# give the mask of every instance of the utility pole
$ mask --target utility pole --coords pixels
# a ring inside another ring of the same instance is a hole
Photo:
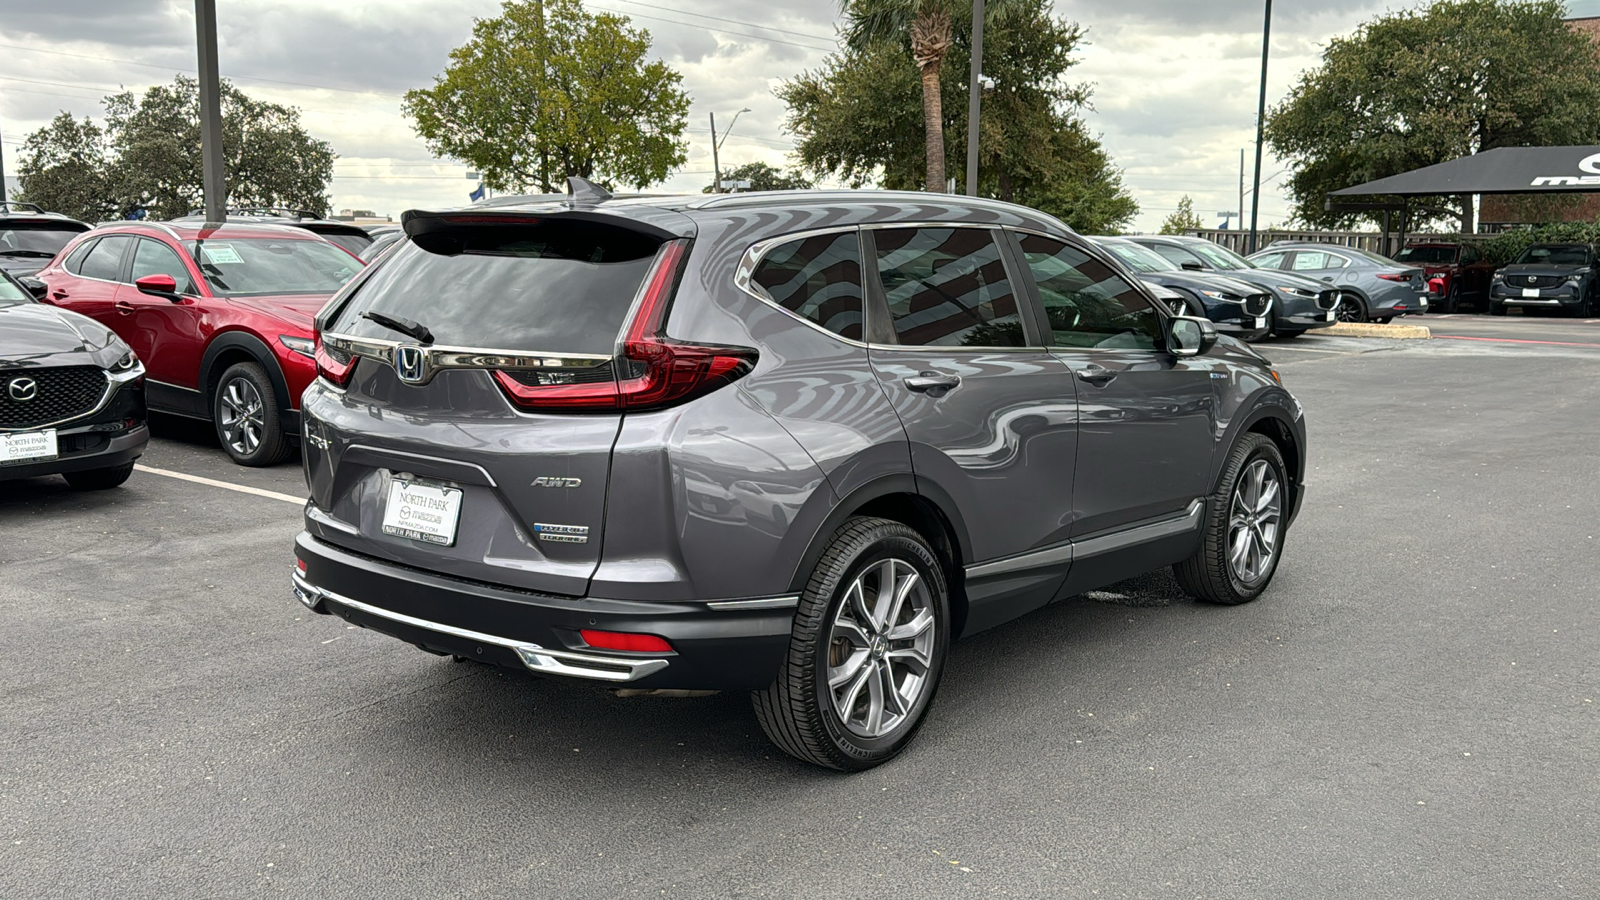
[[[3,138],[3,133],[0,133],[0,204],[2,204],[10,199],[5,190],[4,169]]]
[[[1245,177],[1245,157],[1246,151],[1242,147],[1240,153],[1239,178],[1239,191],[1238,220],[1242,228],[1244,221]]]
[[[713,159],[714,178],[711,193],[721,193],[721,184],[717,134],[715,124],[714,112],[709,113]]]
[[[966,196],[977,196],[980,117],[982,86],[981,81],[985,8],[985,0],[974,0],[973,7],[972,45],[969,84],[969,104],[966,179]]]
[[[1263,32],[1263,45],[1256,143],[1254,185],[1251,202],[1250,234],[1247,246],[1247,255],[1255,252],[1257,248],[1260,188],[1261,184],[1265,108],[1266,102],[1268,66],[1270,50],[1270,29],[1272,13],[1272,0],[1265,0],[1265,8]]]
[[[222,139],[215,0],[195,0],[199,71],[199,93],[202,148],[204,209],[206,222],[226,222],[226,194]]]

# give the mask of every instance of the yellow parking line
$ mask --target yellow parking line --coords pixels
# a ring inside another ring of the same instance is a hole
[[[179,472],[150,467],[135,463],[134,470],[143,472],[235,491],[243,493],[282,501],[301,506],[306,502],[305,498],[277,492],[235,484]]]

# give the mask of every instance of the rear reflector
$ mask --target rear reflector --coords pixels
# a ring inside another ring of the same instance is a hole
[[[688,401],[737,380],[752,370],[759,354],[752,348],[687,344],[664,336],[665,319],[689,246],[686,240],[674,240],[663,244],[646,279],[643,297],[624,338],[619,377],[610,383],[526,385],[503,371],[494,372],[496,381],[513,402],[521,408],[569,411],[640,410],[661,408]]]
[[[580,631],[581,638],[591,648],[623,651],[644,652],[673,652],[671,645],[664,639],[658,636],[646,634],[613,632],[584,629]]]

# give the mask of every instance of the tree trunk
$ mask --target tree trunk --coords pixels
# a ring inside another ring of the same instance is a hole
[[[948,188],[945,171],[944,137],[942,123],[942,102],[939,79],[942,60],[922,67],[921,76],[923,95],[926,159],[926,191],[936,193],[945,192]]]
[[[1464,194],[1459,196],[1462,204],[1461,225],[1461,234],[1468,235],[1475,233],[1476,229],[1474,203],[1474,194]]]
[[[1000,195],[999,199],[1008,202],[1014,202],[1014,195],[1012,183],[1008,172],[1002,171],[999,176]]]
[[[926,190],[936,194],[948,191],[945,171],[944,138],[942,116],[942,104],[939,78],[943,61],[953,42],[951,19],[947,13],[937,11],[921,14],[913,21],[910,34],[912,54],[920,70],[924,104],[926,163]]]

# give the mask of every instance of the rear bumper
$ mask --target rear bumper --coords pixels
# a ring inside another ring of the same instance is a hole
[[[640,689],[755,690],[768,686],[776,676],[788,649],[795,597],[679,603],[654,603],[543,595],[437,575],[354,554],[302,533],[296,541],[296,554],[305,569],[293,576],[295,595],[309,607],[430,650],[537,673],[617,683]],[[667,639],[673,653],[641,653],[593,649],[580,638],[581,629],[649,634]]]

